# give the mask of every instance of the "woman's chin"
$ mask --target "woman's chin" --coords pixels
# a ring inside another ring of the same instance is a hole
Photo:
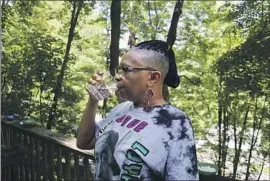
[[[128,100],[128,96],[126,95],[124,91],[118,90],[117,93],[118,100],[120,103],[125,101]]]

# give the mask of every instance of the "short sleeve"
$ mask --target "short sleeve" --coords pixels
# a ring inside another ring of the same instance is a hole
[[[98,124],[97,123],[96,121],[95,123],[95,138],[97,138],[100,130],[101,130]]]
[[[188,118],[184,117],[186,118],[177,121],[179,121],[179,126],[180,134],[173,139],[170,145],[170,147],[168,151],[168,155],[166,165],[165,176],[165,180],[199,180],[197,164],[197,160],[195,144],[191,122]]]

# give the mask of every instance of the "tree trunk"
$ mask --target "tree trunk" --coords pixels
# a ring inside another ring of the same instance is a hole
[[[236,113],[233,113],[234,117],[233,118],[233,127],[234,141],[234,145],[235,153],[233,161],[233,177],[235,180],[235,177],[237,169],[236,167],[237,167],[239,159],[237,159],[238,150],[238,146],[237,142],[238,138],[237,133],[237,120],[235,114]],[[236,109],[235,112],[237,111]]]
[[[115,69],[118,67],[119,63],[119,47],[120,33],[121,17],[121,0],[112,0],[111,9],[111,35],[110,54],[110,71],[111,75],[115,76]]]
[[[222,176],[226,175],[225,174],[226,160],[228,146],[227,145],[227,138],[228,134],[227,136],[228,126],[228,108],[227,108],[228,106],[226,105],[223,110],[223,133],[222,137],[223,135],[222,146],[222,167],[223,171]],[[224,104],[227,104],[227,102],[226,100]]]
[[[233,163],[233,175],[232,177],[234,181],[236,176],[236,175],[239,162],[239,160],[241,153],[241,149],[244,133],[246,129],[246,127],[248,116],[249,111],[250,107],[250,106],[249,104],[245,114],[243,125],[242,129],[240,133],[240,138],[238,148],[237,147],[237,143],[235,146],[235,155]],[[237,139],[236,134],[235,133],[235,143]],[[233,129],[236,129],[236,126],[234,126],[235,128]],[[234,121],[236,121],[235,119]]]
[[[66,47],[66,50],[60,73],[57,77],[56,82],[56,86],[54,90],[54,97],[50,108],[49,113],[48,121],[46,127],[47,129],[51,129],[53,121],[54,121],[57,108],[57,103],[60,96],[63,82],[65,70],[66,70],[68,61],[69,61],[69,55],[72,41],[73,41],[75,29],[78,19],[78,18],[84,2],[85,1],[82,0],[78,1],[73,1],[73,8],[71,18],[69,31],[68,40]]]
[[[268,148],[268,149],[263,156],[264,157],[263,162],[261,168],[260,173],[258,177],[257,181],[259,181],[263,170],[264,168],[265,161],[270,152],[270,148]]]
[[[254,147],[255,133],[255,121],[253,124],[253,132],[251,142],[249,153],[246,172],[245,179],[245,181],[249,181],[248,180],[250,174],[249,169],[250,171],[250,163],[252,156],[252,152]]]
[[[253,127],[253,131],[252,135],[251,144],[249,152],[247,167],[246,172],[245,180],[248,181],[248,178],[250,174],[250,164],[252,156],[252,152],[255,145],[257,141],[258,137],[261,127],[262,122],[264,118],[264,114],[266,109],[266,106],[267,96],[265,96],[264,104],[262,110],[260,117],[259,124],[258,121],[257,115],[258,105],[258,101],[256,96],[255,101],[255,109],[254,114]],[[257,128],[257,132],[255,136],[255,134]]]
[[[0,30],[1,36],[0,34],[1,38],[3,33],[4,32],[6,19],[7,17],[6,13],[6,9],[5,7],[9,1],[3,0],[0,2],[1,8],[0,15],[1,19]],[[2,69],[1,80],[1,92],[4,93],[3,97],[5,97],[5,93],[4,91],[6,84],[6,71],[3,71]],[[4,62],[5,54],[2,48],[3,47],[2,42],[2,37],[0,40],[0,56],[1,64],[5,63]]]
[[[221,88],[222,90],[221,77],[219,82],[218,99],[218,140],[219,144],[218,149],[218,165],[219,169],[218,171],[218,175],[221,176],[221,163],[222,147],[222,135],[221,131],[222,127],[221,129],[222,123],[222,99]]]
[[[1,22],[0,29],[2,33],[5,28],[5,22],[7,17],[6,16],[6,7],[9,2],[9,0],[3,0],[0,2],[1,8],[0,14],[1,20]]]
[[[173,14],[171,21],[171,22],[168,34],[167,33],[167,38],[166,42],[172,47],[173,46],[176,39],[177,26],[178,24],[179,18],[182,13],[182,9],[184,1],[185,0],[178,0],[176,3]],[[163,96],[166,101],[169,101],[169,90],[167,85],[163,85]]]
[[[219,156],[218,157],[218,165],[219,169],[218,173],[220,176],[224,176],[225,175],[226,157],[227,159],[228,144],[229,138],[228,136],[229,120],[230,117],[228,109],[230,104],[229,96],[226,93],[222,94],[222,87],[221,76],[219,81],[218,100],[218,137],[219,141],[218,152]]]
[[[255,145],[255,135],[257,120],[257,96],[255,99],[255,107],[254,114],[253,125],[253,129],[251,141],[249,153],[248,159],[246,172],[245,179],[247,181],[248,181],[248,178],[250,174],[249,170],[250,168],[250,163],[252,156],[252,152]]]
[[[184,1],[185,0],[178,0],[175,6],[174,11],[171,22],[170,28],[167,36],[167,40],[166,42],[171,46],[173,46],[176,39],[177,27],[180,15],[182,14],[182,9]]]
[[[109,70],[111,75],[114,76],[115,76],[115,71],[119,64],[119,53],[120,55],[119,48],[120,35],[121,17],[121,0],[112,0],[111,9],[111,14],[110,12],[111,20],[111,36],[110,51],[110,55]],[[102,112],[102,116],[104,117],[106,113],[107,103],[107,98],[103,100]]]
[[[149,26],[152,26],[151,14],[150,11],[151,13],[150,5],[150,1],[148,0],[147,4],[148,8],[148,12],[149,22]]]

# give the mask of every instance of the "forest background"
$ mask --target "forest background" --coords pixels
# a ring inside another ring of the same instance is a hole
[[[10,115],[16,115],[20,120],[29,117],[34,119],[38,125],[67,135],[76,136],[76,130],[87,101],[87,95],[84,89],[87,84],[87,80],[92,73],[98,70],[109,71],[113,74],[120,58],[134,43],[152,39],[159,39],[170,42],[173,46],[181,80],[180,86],[175,89],[169,89],[169,98],[170,102],[185,111],[192,120],[197,143],[198,157],[199,161],[213,162],[219,166],[219,174],[239,179],[254,179],[258,180],[264,175],[269,175],[270,96],[270,4],[269,0],[229,1],[157,1],[151,0],[127,1],[14,1],[2,0],[1,5],[1,114]],[[99,112],[102,117],[118,102],[114,96],[99,104]]]

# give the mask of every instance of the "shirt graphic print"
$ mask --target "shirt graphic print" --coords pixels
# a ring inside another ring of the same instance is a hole
[[[96,161],[95,180],[151,180],[155,181],[162,180],[199,180],[198,176],[197,161],[194,137],[190,119],[186,115],[186,114],[177,108],[169,104],[154,106],[150,112],[146,112],[143,108],[135,108],[132,102],[127,101],[116,106],[108,115],[105,119],[96,123],[96,143],[95,147]]]

